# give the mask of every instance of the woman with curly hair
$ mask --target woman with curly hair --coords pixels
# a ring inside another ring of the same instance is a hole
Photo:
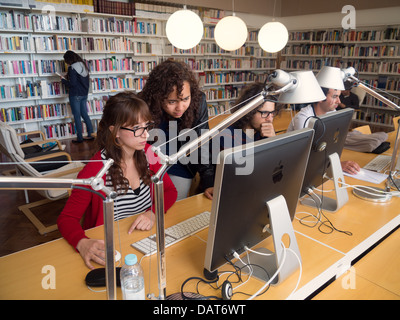
[[[208,112],[205,94],[200,91],[197,81],[193,73],[186,64],[172,60],[166,60],[154,68],[150,74],[143,89],[138,95],[148,104],[157,128],[161,129],[165,135],[166,143],[162,149],[167,155],[173,154],[177,151],[186,143],[186,139],[177,136],[182,133],[182,130],[193,128],[198,138],[202,130],[209,129],[208,122]],[[187,197],[192,181],[198,171],[200,177],[200,183],[199,188],[209,198],[209,193],[213,186],[214,180],[214,168],[211,162],[211,153],[206,151],[207,155],[197,149],[190,157],[190,160],[179,161],[169,168],[168,172],[178,191],[178,200]]]
[[[152,197],[152,190],[150,182],[151,177],[161,166],[156,155],[152,152],[150,147],[147,143],[148,132],[153,126],[151,114],[146,103],[131,92],[122,92],[110,98],[105,105],[99,127],[96,140],[99,150],[77,176],[79,180],[94,177],[103,168],[103,161],[111,158],[115,161],[103,178],[105,184],[118,194],[114,202],[114,221],[134,215],[138,215],[128,230],[129,235],[134,230],[150,230],[153,226],[155,219]],[[93,269],[92,260],[104,266],[105,250],[104,240],[88,239],[83,230],[103,224],[103,202],[101,197],[91,192],[79,189],[74,189],[58,219],[58,228],[63,236],[81,255],[85,263],[89,268]],[[164,177],[164,204],[166,212],[176,201],[177,192],[167,173]],[[79,221],[84,217],[82,227]]]

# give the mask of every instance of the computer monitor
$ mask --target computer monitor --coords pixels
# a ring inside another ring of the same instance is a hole
[[[298,201],[313,136],[313,130],[306,128],[298,131],[287,133],[245,145],[223,150],[219,156],[219,162],[216,167],[216,175],[214,185],[214,194],[211,212],[204,268],[204,274],[207,279],[214,279],[220,267],[234,258],[234,251],[240,255],[245,251],[245,247],[252,248],[271,235],[271,228],[273,231],[275,250],[281,252],[281,235],[288,233],[291,237],[290,244],[297,247],[297,244],[292,227],[292,223]],[[277,268],[280,256],[275,258],[264,267],[271,276]],[[252,170],[245,170],[249,163],[253,165]],[[296,260],[295,270],[299,267]],[[273,207],[277,203],[277,210]],[[259,278],[265,279],[261,274]]]
[[[348,201],[348,195],[346,189],[341,188],[340,181],[344,181],[343,173],[340,162],[340,158],[346,139],[348,133],[354,110],[350,108],[346,108],[335,112],[331,112],[317,118],[315,117],[309,119],[308,128],[312,128],[315,132],[311,150],[301,192],[301,204],[322,208],[329,211],[336,211]],[[336,195],[336,199],[330,198],[325,195],[315,197],[310,191],[322,185],[327,179],[325,174],[333,178]]]

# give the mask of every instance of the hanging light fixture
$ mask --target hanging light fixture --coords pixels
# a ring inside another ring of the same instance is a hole
[[[287,28],[283,24],[279,22],[274,21],[275,19],[275,10],[276,0],[275,0],[274,4],[273,15],[273,21],[265,24],[260,30],[258,34],[258,42],[262,49],[268,52],[272,53],[277,52],[283,49],[287,43],[289,37]]]
[[[218,45],[223,49],[227,51],[233,51],[238,49],[243,46],[247,38],[248,34],[246,25],[243,20],[236,16],[234,12],[234,0],[232,0],[233,11],[232,12],[232,16],[228,16],[221,19],[217,24],[215,28],[214,35],[215,40]]]
[[[194,12],[186,9],[185,5],[183,10],[179,10],[175,12],[171,15],[167,21],[166,26],[166,34],[169,41],[177,48],[185,50],[190,49],[194,47],[200,42],[204,32],[203,28],[203,24],[199,16]]]

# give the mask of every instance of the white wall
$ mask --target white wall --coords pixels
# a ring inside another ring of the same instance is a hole
[[[311,15],[294,16],[292,17],[278,18],[275,20],[281,22],[290,30],[315,29],[337,27],[341,27],[342,19],[347,15],[340,12],[335,13],[330,13]],[[364,26],[389,25],[392,24],[400,24],[400,6],[398,7],[364,10],[356,10],[356,28]],[[236,12],[236,15],[244,20],[248,27],[253,27],[260,28],[266,23],[272,21],[272,17],[250,14]]]

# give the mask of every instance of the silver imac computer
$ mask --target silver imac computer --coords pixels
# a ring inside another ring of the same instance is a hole
[[[342,188],[341,182],[345,182],[341,166],[340,158],[350,126],[354,110],[350,108],[347,108],[342,110],[325,114],[317,118],[309,118],[308,127],[314,129],[314,137],[302,188],[301,193],[301,203],[310,206],[315,207],[334,212],[341,208],[348,200],[348,194],[346,189]],[[323,194],[319,195],[313,191],[324,183],[328,177],[333,178],[335,193],[335,198],[330,198]]]
[[[249,254],[251,263],[261,265],[264,269],[254,268],[254,276],[265,281],[277,271],[283,255],[282,237],[287,234],[290,238],[290,248],[300,256],[292,225],[308,159],[314,131],[306,128],[295,132],[287,133],[238,147],[225,149],[220,153],[216,171],[214,186],[214,195],[211,212],[204,268],[204,276],[209,280],[217,278],[218,269],[230,260],[234,259],[234,253],[241,254],[248,248],[252,248],[271,235],[274,243],[275,254],[262,247],[255,250],[262,252],[270,252],[272,255]],[[278,276],[270,283],[277,284],[299,268],[299,263],[295,256],[287,254],[284,265],[280,270]]]

